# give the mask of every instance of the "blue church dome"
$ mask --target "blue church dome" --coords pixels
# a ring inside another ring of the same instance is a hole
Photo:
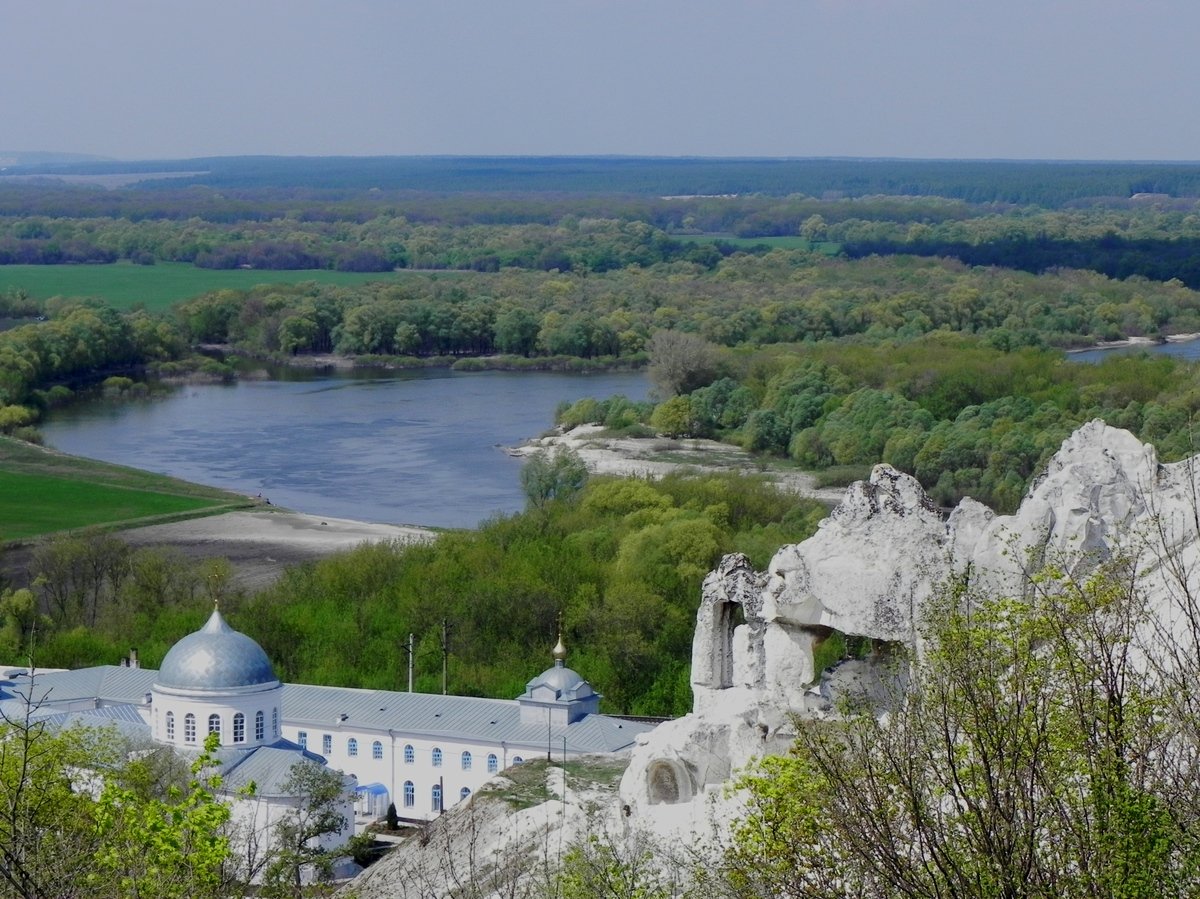
[[[216,692],[278,683],[272,666],[265,652],[254,640],[230,627],[220,614],[219,610],[215,610],[204,627],[178,641],[166,654],[160,669],[156,684],[163,687]]]

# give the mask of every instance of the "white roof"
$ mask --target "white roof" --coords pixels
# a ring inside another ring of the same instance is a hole
[[[345,728],[387,735],[439,738],[451,741],[544,748],[549,741],[560,748],[565,735],[571,752],[616,752],[631,746],[637,735],[653,728],[652,724],[591,713],[570,724],[547,727],[543,724],[522,723],[518,700],[512,700],[293,684],[284,684],[281,707],[284,723],[317,732]],[[35,678],[34,699],[44,699],[45,707],[90,700],[106,704],[141,704],[159,674],[153,669],[99,666],[71,671],[38,673]],[[0,700],[17,698],[28,691],[28,679],[20,678],[0,686]]]

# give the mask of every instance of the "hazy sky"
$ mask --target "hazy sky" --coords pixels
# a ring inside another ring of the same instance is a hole
[[[1125,159],[1200,159],[1200,2],[1193,0],[508,0],[0,0],[0,150],[81,152],[131,159],[246,154],[593,154]]]

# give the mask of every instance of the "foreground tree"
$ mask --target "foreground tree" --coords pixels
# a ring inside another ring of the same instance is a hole
[[[92,897],[154,897],[158,899],[199,899],[227,895],[223,869],[230,852],[230,840],[224,829],[231,815],[230,806],[215,797],[221,783],[213,754],[219,745],[219,736],[209,733],[203,752],[192,761],[185,784],[171,785],[161,794],[155,788],[154,755],[143,750],[119,775],[106,778],[96,809],[96,827],[100,840],[89,883]]]
[[[283,794],[298,799],[295,808],[287,813],[274,825],[271,854],[265,865],[260,895],[272,897],[298,897],[317,894],[313,887],[306,891],[305,880],[324,884],[331,878],[333,857],[323,843],[329,835],[344,834],[347,839],[352,835],[352,822],[348,821],[342,811],[347,789],[345,777],[339,772],[310,761],[304,760],[293,764],[282,787]]]
[[[150,899],[221,896],[226,892],[221,872],[229,845],[222,833],[230,808],[214,796],[220,781],[213,769],[212,744],[194,762],[185,787],[168,787],[156,769],[158,760],[143,752],[131,756],[117,731],[79,727],[53,728],[40,719],[37,702],[23,702],[20,717],[6,717],[0,725],[0,897],[43,899],[66,897],[146,897]]]
[[[95,732],[78,729],[57,733],[48,730],[44,722],[34,720],[35,705],[29,704],[20,718],[6,719],[0,727],[0,896],[25,898],[91,896],[88,883],[92,858],[101,846],[100,830],[96,825],[96,805],[87,794],[75,789],[72,773],[91,765],[116,761]]]
[[[1164,677],[1144,664],[1150,620],[1130,562],[1110,560],[1082,579],[1051,569],[1034,578],[1021,598],[981,598],[955,588],[931,611],[921,657],[900,660],[891,708],[881,717],[878,705],[849,708],[839,722],[801,722],[793,756],[769,761],[741,784],[749,789],[750,814],[737,826],[724,885],[739,896],[1063,897],[1196,895],[1200,882],[1195,726]],[[1192,666],[1195,648],[1183,654]]]

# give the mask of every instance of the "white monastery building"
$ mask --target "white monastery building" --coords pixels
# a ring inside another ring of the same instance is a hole
[[[16,673],[0,683],[0,701],[19,701],[29,692],[39,704],[38,715],[62,723],[110,724],[185,752],[200,750],[210,732],[220,736],[221,773],[230,796],[251,782],[257,787],[254,801],[235,800],[235,817],[261,830],[299,801],[281,790],[293,765],[304,758],[346,774],[347,794],[355,793],[355,816],[362,822],[382,817],[391,801],[402,819],[425,821],[468,797],[503,769],[536,757],[629,752],[637,736],[653,725],[599,714],[600,697],[580,675],[565,665],[566,652],[561,639],[553,651],[554,665],[530,681],[523,696],[508,700],[280,683],[265,652],[253,639],[235,630],[216,609],[202,629],[184,637],[167,652],[159,672],[138,667],[135,654],[128,665],[35,673],[31,690],[28,674]],[[350,833],[329,840],[343,843]]]

